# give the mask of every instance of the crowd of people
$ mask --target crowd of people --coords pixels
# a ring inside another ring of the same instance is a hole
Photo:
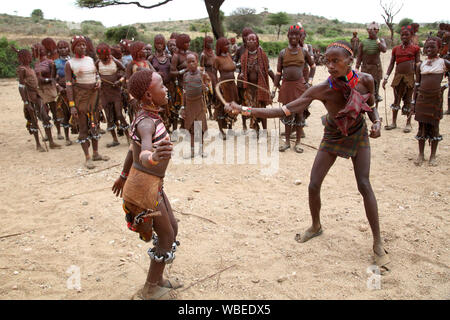
[[[224,130],[232,128],[238,116],[242,115],[243,131],[248,130],[247,124],[258,133],[261,129],[267,129],[267,118],[280,118],[285,127],[285,142],[278,151],[285,152],[291,148],[291,136],[295,134],[294,152],[302,153],[301,143],[312,100],[322,101],[328,113],[322,120],[326,129],[312,169],[308,194],[313,226],[295,238],[301,244],[322,234],[320,189],[326,175],[338,156],[352,159],[359,191],[363,197],[367,216],[373,235],[373,248],[377,265],[388,271],[390,260],[380,235],[377,201],[370,184],[370,138],[378,138],[381,134],[381,122],[377,104],[384,99],[378,94],[381,85],[384,89],[395,66],[393,85],[395,99],[392,105],[392,124],[384,126],[387,131],[397,128],[398,110],[406,117],[405,133],[410,132],[412,115],[418,123],[419,156],[415,162],[419,167],[424,161],[425,142],[429,140],[431,147],[430,165],[436,165],[436,149],[440,140],[439,123],[443,116],[443,93],[447,86],[440,85],[450,67],[449,52],[450,26],[442,24],[438,33],[425,41],[423,53],[426,57],[422,62],[416,34],[418,25],[404,26],[401,31],[401,44],[392,49],[392,58],[384,78],[380,55],[388,50],[386,42],[378,36],[380,26],[375,22],[367,25],[368,38],[359,41],[355,33],[351,43],[340,41],[331,43],[323,55],[305,42],[307,33],[300,23],[290,26],[287,33],[288,46],[279,53],[276,70],[271,69],[268,57],[259,44],[259,36],[248,27],[242,31],[242,46],[237,46],[236,39],[218,38],[214,49],[214,38],[205,37],[203,50],[200,55],[189,50],[190,38],[187,34],[172,34],[167,42],[163,35],[155,36],[153,45],[124,39],[114,47],[102,42],[95,48],[89,37],[75,36],[68,42],[47,38],[32,46],[32,52],[25,49],[17,51],[20,64],[18,69],[19,91],[23,101],[27,129],[35,138],[37,151],[45,151],[38,136],[49,141],[50,150],[62,148],[54,140],[64,140],[67,147],[72,144],[71,135],[78,134],[77,141],[83,149],[87,169],[93,169],[96,161],[109,161],[108,157],[99,153],[99,139],[104,132],[99,125],[106,122],[106,132],[110,132],[112,140],[106,147],[119,146],[118,136],[125,135],[130,146],[120,176],[114,183],[113,192],[124,199],[123,207],[129,229],[138,233],[143,241],[153,241],[155,247],[148,251],[151,261],[147,281],[136,297],[146,299],[168,298],[182,284],[174,279],[163,279],[164,266],[174,260],[177,247],[178,226],[163,187],[163,181],[172,153],[178,126],[191,132],[191,158],[195,157],[194,142],[194,122],[200,122],[203,133],[208,129],[208,119],[217,121],[222,138],[227,139]],[[329,79],[313,86],[316,65],[325,64],[330,74]],[[272,103],[277,91],[281,108],[265,108]],[[52,135],[51,115],[57,131],[56,139]],[[225,105],[215,90],[218,82],[223,82],[219,89]],[[197,154],[206,158],[202,142]],[[372,121],[369,133],[364,113]],[[39,128],[39,119],[44,127],[45,138]]]

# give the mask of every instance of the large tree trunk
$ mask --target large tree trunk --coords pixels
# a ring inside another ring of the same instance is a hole
[[[224,36],[224,32],[221,19],[220,18],[220,8],[224,1],[225,0],[205,0],[205,4],[209,17],[212,29],[212,31],[216,39],[220,39],[219,38]]]

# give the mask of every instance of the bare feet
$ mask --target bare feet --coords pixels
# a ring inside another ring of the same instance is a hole
[[[161,281],[161,282],[157,284],[161,287],[172,289],[177,289],[183,287],[183,283],[178,279],[174,278],[176,279],[165,279]]]
[[[412,131],[412,127],[411,124],[407,124],[403,131],[405,133],[410,133]]]
[[[438,166],[437,162],[435,157],[430,158],[432,157],[430,157],[429,164],[429,166],[435,167]]]
[[[115,147],[120,145],[120,143],[118,141],[114,141],[106,145],[108,149],[109,148]]]
[[[64,137],[60,134],[58,134],[57,137],[58,140],[64,140]]]
[[[169,288],[162,287],[157,285],[150,285],[146,283],[143,288],[138,291],[132,298],[134,300],[171,300],[176,299],[176,295],[173,289]]]
[[[95,167],[95,166],[92,159],[88,159],[87,161],[86,159],[85,166],[86,168],[90,170],[94,169]]]
[[[310,240],[315,237],[320,236],[323,232],[321,225],[318,229],[313,227],[310,228],[303,233],[303,235],[301,234],[297,234],[295,238],[296,241],[300,243],[304,243]]]
[[[66,140],[66,141],[65,145],[68,146],[72,145],[74,143],[70,140]]]
[[[46,150],[40,145],[36,147],[36,150],[39,152],[46,152]]]
[[[417,166],[421,166],[423,164],[424,160],[425,160],[423,155],[419,155],[417,159],[414,162],[415,165]]]
[[[385,126],[385,130],[392,130],[397,128],[396,124],[393,124]]]
[[[53,142],[54,143],[50,143],[50,149],[61,149],[61,145],[59,145]]]
[[[93,161],[108,161],[111,159],[107,156],[103,156],[99,154],[95,154],[97,155],[93,155]]]

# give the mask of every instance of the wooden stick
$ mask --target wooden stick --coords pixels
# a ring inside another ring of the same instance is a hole
[[[182,292],[187,290],[194,286],[207,280],[214,277],[215,276],[220,274],[236,266],[236,264],[221,270],[209,276],[194,283],[190,285],[182,290],[180,291]]]
[[[181,214],[182,215],[189,216],[193,216],[198,218],[201,219],[205,220],[214,224],[217,225],[217,223],[207,218],[205,218],[201,216],[196,215],[194,214],[186,213],[176,210],[173,209],[173,211]]]
[[[3,239],[12,237],[21,235],[26,234],[32,232],[30,231],[26,231],[28,232],[23,232],[19,233],[6,235],[2,236],[0,236],[0,239]]]

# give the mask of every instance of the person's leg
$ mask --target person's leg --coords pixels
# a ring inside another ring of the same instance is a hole
[[[51,128],[52,126],[50,121],[51,119],[49,115],[49,108],[47,104],[41,103],[40,107],[41,113],[41,117],[43,122],[44,130],[48,139],[50,149],[59,149],[62,147],[61,146],[55,143],[53,139]]]
[[[370,148],[360,148],[356,156],[352,158],[356,180],[357,181],[358,189],[363,198],[366,215],[372,231],[373,239],[373,249],[376,255],[380,256],[384,256],[385,254],[380,232],[378,210],[377,201],[374,193],[372,189],[369,176],[370,175],[371,152]]]
[[[123,109],[121,101],[118,101],[114,103],[114,106],[115,118],[119,121],[121,128],[123,131],[127,139],[128,145],[131,142],[128,128],[129,126],[122,111]]]
[[[431,145],[431,152],[429,161],[429,165],[432,166],[437,166],[436,155],[436,153],[439,141],[435,140],[432,140]]]
[[[57,102],[55,101],[53,101],[48,103],[50,109],[52,114],[54,123],[57,129],[57,139],[60,140],[64,140],[64,138],[61,134],[61,124],[59,118],[58,120],[57,111]]]
[[[116,131],[115,116],[115,106],[114,102],[105,103],[107,102],[101,104],[105,105],[104,106],[104,110],[106,115],[107,124],[107,128],[106,130],[110,132],[113,139],[113,141],[112,142],[107,144],[107,148],[115,147],[116,146],[120,145],[117,135]]]
[[[311,172],[310,183],[308,188],[310,213],[312,218],[312,225],[303,235],[301,234],[297,235],[296,240],[301,243],[305,242],[316,236],[320,235],[322,231],[322,226],[320,221],[321,199],[320,193],[321,191],[321,187],[325,177],[336,160],[337,156],[324,151],[319,151],[316,156]]]
[[[174,232],[166,205],[166,200],[159,204],[158,209],[162,215],[153,219],[153,226],[158,238],[157,244],[154,249],[154,254],[159,257],[164,256],[172,251],[175,240]],[[145,284],[142,292],[144,299],[150,299],[155,298],[154,294],[160,290],[166,283],[163,277],[163,273],[166,265],[165,261],[159,262],[152,259]]]
[[[301,141],[304,123],[304,118],[303,114],[296,117],[296,141],[294,148],[295,152],[299,153],[303,153],[304,151],[302,147],[301,149]]]
[[[283,122],[285,126],[285,141],[284,145],[279,147],[279,151],[281,152],[285,152],[286,150],[290,149],[290,141],[292,129],[292,127],[291,125],[293,116],[289,116],[291,117],[286,117],[282,120],[282,124]]]
[[[36,150],[40,152],[45,152],[45,149],[41,146],[38,133],[38,128],[37,117],[36,117],[34,108],[31,103],[28,103],[24,108],[24,114],[25,118],[28,122],[29,128],[30,133],[32,133],[34,137],[36,145]]]
[[[414,164],[417,166],[421,166],[423,163],[425,159],[424,156],[424,152],[426,139],[425,132],[425,124],[420,122],[419,123],[419,129],[416,138],[418,140],[419,152],[418,158],[414,161]]]
[[[404,111],[406,114],[407,118],[406,125],[404,131],[404,133],[408,133],[411,132],[412,128],[411,123],[412,116],[411,109],[411,104],[413,92],[414,88],[410,88],[406,87],[405,89],[404,100]]]

